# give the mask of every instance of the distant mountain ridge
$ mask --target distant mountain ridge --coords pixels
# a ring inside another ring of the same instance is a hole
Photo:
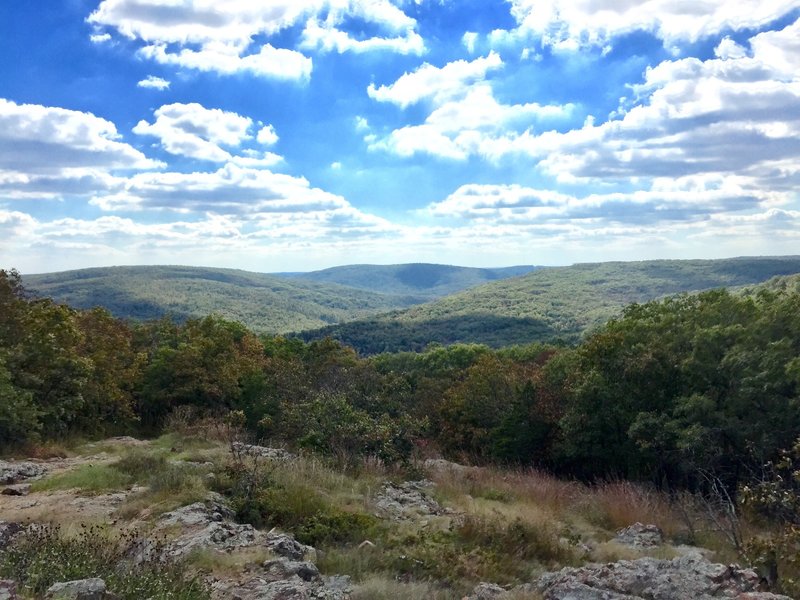
[[[422,302],[445,296],[489,282],[523,275],[536,269],[536,266],[524,265],[500,268],[476,268],[424,263],[411,263],[391,265],[374,265],[362,264],[341,266],[307,273],[294,273],[278,274],[283,277],[344,285],[358,289],[386,294],[414,297]]]
[[[432,342],[440,343],[473,342],[497,346],[554,340],[575,341],[587,331],[618,315],[624,306],[682,292],[693,292],[720,287],[738,287],[759,284],[772,278],[800,273],[800,256],[782,257],[749,257],[713,260],[667,260],[576,264],[572,266],[541,268],[522,276],[495,282],[457,293],[423,305],[301,333],[305,340],[331,336],[367,354],[407,350],[419,350]],[[770,285],[789,285],[795,279],[789,278],[787,283],[780,280]]]
[[[105,307],[117,317],[145,320],[169,315],[179,320],[215,313],[229,319],[240,321],[255,331],[267,333],[287,333],[316,328],[410,306],[505,275],[510,276],[533,267],[513,267],[506,269],[475,269],[442,265],[396,265],[388,266],[358,265],[308,273],[263,274],[231,269],[177,266],[132,266],[96,268],[23,276],[24,284],[33,294],[50,297],[78,308]],[[354,285],[344,285],[341,281],[350,281]]]

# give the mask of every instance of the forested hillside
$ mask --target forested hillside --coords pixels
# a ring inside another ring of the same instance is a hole
[[[568,267],[542,268],[521,277],[495,282],[443,298],[431,303],[340,325],[334,325],[301,334],[307,340],[331,336],[365,353],[373,353],[423,349],[430,342],[449,344],[460,342],[477,342],[495,347],[558,339],[575,343],[586,331],[597,327],[620,313],[624,306],[633,302],[644,302],[680,292],[692,292],[721,287],[739,287],[763,282],[773,277],[800,273],[800,256],[716,260],[617,262],[572,265]]]
[[[142,324],[116,320],[105,309],[80,310],[27,295],[16,272],[0,271],[0,451],[31,448],[45,441],[114,434],[146,435],[161,432],[167,426],[242,427],[252,439],[267,440],[350,468],[418,469],[415,459],[437,453],[461,462],[537,468],[590,482],[610,478],[645,482],[671,492],[676,499],[695,492],[702,503],[722,499],[729,518],[739,499],[759,512],[752,518],[761,531],[747,547],[736,537],[734,547],[753,562],[757,552],[769,552],[784,574],[796,574],[796,509],[800,493],[794,473],[800,463],[800,299],[796,278],[780,278],[745,294],[716,290],[627,306],[618,318],[600,326],[575,348],[533,344],[494,350],[484,345],[464,344],[365,358],[331,338],[306,344],[298,339],[254,334],[242,325],[214,315],[179,323],[166,319]],[[306,481],[290,495],[268,477],[257,491],[224,478],[214,485],[232,498],[237,518],[263,526],[286,526],[318,544],[361,543],[373,521],[344,510],[334,513]],[[402,553],[421,552],[419,565],[441,565],[426,558],[425,544],[453,553],[476,532],[468,528],[432,541],[402,541]],[[531,548],[530,531],[514,521],[504,538]],[[498,573],[490,557],[473,555],[483,573]],[[289,503],[313,498],[311,513],[286,508]],[[496,490],[480,491],[501,507],[508,497]],[[447,578],[438,568],[416,570],[419,577]],[[795,589],[793,575],[784,577],[785,589]],[[475,576],[459,569],[453,571],[461,579]],[[496,539],[492,529],[480,540]]]
[[[31,293],[52,298],[78,308],[104,307],[117,317],[147,320],[168,315],[180,321],[213,313],[243,323],[257,332],[280,333],[318,327],[413,304],[413,299],[379,294],[332,284],[286,278],[237,270],[170,266],[97,268],[49,274],[24,276],[25,284]]]
[[[445,296],[489,282],[519,276],[534,270],[534,266],[518,266],[502,268],[474,268],[422,263],[391,265],[348,265],[305,273],[285,274],[286,277],[329,283],[335,283],[355,288],[379,293],[413,297],[422,302]]]

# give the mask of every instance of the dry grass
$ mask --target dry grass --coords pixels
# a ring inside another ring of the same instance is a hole
[[[462,596],[453,590],[445,589],[426,582],[400,582],[395,580],[374,576],[367,579],[355,588],[351,596],[352,600],[459,600]]]
[[[596,485],[585,492],[581,511],[592,524],[613,531],[638,522],[658,525],[669,539],[686,529],[676,508],[665,494],[644,486],[625,481],[611,481]]]

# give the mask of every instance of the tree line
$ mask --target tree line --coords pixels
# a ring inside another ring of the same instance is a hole
[[[290,337],[256,335],[240,324],[213,315],[179,324],[167,319],[142,323],[120,321],[103,309],[80,310],[26,294],[17,271],[0,271],[0,447],[20,446],[63,437],[156,433],[177,410],[203,416],[239,415],[254,438],[337,456],[375,455],[388,462],[408,462],[416,453],[437,451],[452,459],[543,467],[557,473],[588,479],[615,476],[681,487],[699,486],[698,473],[708,473],[733,486],[745,481],[770,458],[791,447],[800,433],[800,295],[792,290],[764,290],[746,295],[719,290],[629,306],[621,315],[573,346],[531,344],[494,350],[477,344],[431,345],[421,352],[388,353],[366,358],[331,338],[307,343]]]

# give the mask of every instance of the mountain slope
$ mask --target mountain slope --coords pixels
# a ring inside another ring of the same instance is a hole
[[[87,269],[57,273],[25,276],[23,280],[27,289],[36,295],[48,296],[77,308],[106,307],[118,318],[153,319],[168,314],[179,320],[216,313],[230,319],[239,321],[258,332],[283,333],[322,326],[414,304],[412,299],[379,294],[338,285],[291,279],[237,270],[171,266],[136,266]]]
[[[422,302],[445,296],[492,281],[518,276],[530,272],[536,268],[532,266],[518,266],[502,268],[477,268],[421,263],[390,265],[352,265],[337,267],[306,273],[294,273],[280,274],[282,277],[328,283],[334,283],[374,292],[412,297]]]
[[[586,331],[617,315],[626,304],[642,302],[677,293],[697,291],[718,287],[734,287],[756,284],[776,276],[800,273],[800,257],[764,257],[715,260],[619,262],[581,264],[565,267],[539,269],[521,277],[494,282],[405,310],[303,333],[303,339],[314,339],[328,334],[366,353],[420,349],[429,343],[475,342],[498,346],[559,338],[569,341],[576,340]]]

